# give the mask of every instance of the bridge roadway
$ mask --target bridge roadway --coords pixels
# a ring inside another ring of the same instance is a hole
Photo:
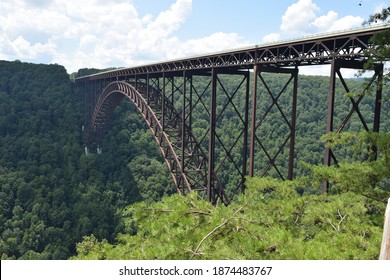
[[[76,83],[84,98],[86,142],[86,148],[97,148],[100,153],[105,132],[108,128],[110,119],[115,109],[124,97],[128,97],[135,105],[150,128],[166,162],[178,192],[183,194],[196,190],[199,195],[214,203],[222,202],[226,204],[238,193],[245,190],[245,176],[262,175],[275,175],[283,179],[290,179],[294,178],[295,156],[295,140],[299,66],[331,64],[326,132],[336,131],[341,132],[350,120],[353,114],[357,114],[364,128],[368,131],[379,131],[380,121],[382,87],[377,87],[374,99],[375,107],[373,127],[369,128],[359,109],[359,105],[364,95],[350,99],[352,107],[338,128],[334,128],[335,85],[336,80],[340,80],[346,92],[350,92],[348,86],[342,75],[341,68],[363,69],[368,54],[374,47],[370,41],[373,35],[390,29],[389,23],[362,28],[307,37],[299,39],[261,45],[146,65],[117,69],[77,78]],[[262,127],[270,117],[274,120],[274,110],[280,115],[280,124],[288,129],[283,134],[281,143],[275,143],[276,147],[264,147]],[[263,77],[263,73],[277,73],[287,78],[283,79],[283,89],[273,89]],[[223,135],[227,133],[225,122],[227,111],[236,115],[235,138],[228,140]],[[380,83],[383,75],[383,64],[377,64],[372,71],[373,75],[366,89]],[[324,165],[337,164],[337,158],[331,149],[324,149]],[[271,101],[265,106],[259,106],[262,96],[267,96]],[[288,108],[283,108],[281,100],[286,96],[291,103]],[[237,95],[244,95],[245,104],[237,104]],[[226,77],[236,75],[236,85],[231,85],[232,81]],[[203,123],[202,132],[194,125],[199,122]]]

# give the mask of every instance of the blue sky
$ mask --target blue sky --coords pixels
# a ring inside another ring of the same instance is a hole
[[[358,27],[371,14],[389,5],[389,1],[377,0],[277,0],[271,1],[253,0],[77,0],[0,0],[0,60],[16,60],[39,63],[56,63],[64,65],[70,73],[85,67],[94,67],[98,68],[132,66],[229,49],[313,34]]]
[[[299,2],[296,0],[277,0],[273,1],[255,0],[193,0],[191,13],[176,34],[183,40],[206,36],[213,32],[235,33],[239,34],[245,40],[255,43],[261,42],[264,36],[270,33],[274,33],[279,32],[282,18],[288,7]],[[359,17],[366,20],[370,14],[382,7],[387,6],[385,1],[366,0],[362,1],[358,0],[323,1],[314,0],[309,2],[316,4],[319,9],[316,13],[318,17],[328,14],[329,11],[335,11],[338,15],[338,19],[348,16]],[[174,1],[170,0],[133,0],[132,2],[136,7],[140,15],[153,14],[155,17],[160,11],[168,9]]]

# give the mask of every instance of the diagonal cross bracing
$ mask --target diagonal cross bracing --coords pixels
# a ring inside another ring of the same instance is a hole
[[[264,175],[271,171],[282,178],[293,179],[296,120],[297,119],[298,67],[327,64],[332,64],[328,112],[327,132],[333,131],[334,83],[339,78],[347,93],[349,89],[337,67],[338,63],[343,62],[341,67],[360,69],[367,58],[367,54],[373,47],[370,39],[374,34],[389,29],[389,24],[366,28],[313,36],[301,39],[263,45],[259,45],[222,52],[128,68],[123,68],[77,78],[76,81],[79,91],[84,93],[86,138],[87,147],[101,144],[113,112],[125,95],[132,100],[149,126],[167,163],[175,184],[180,193],[197,190],[201,195],[214,203],[221,201],[227,204],[236,193],[244,191],[245,176],[252,176],[259,170],[255,163],[261,157],[256,153],[264,153]],[[279,137],[280,141],[273,147],[267,147],[262,141],[263,125],[274,114],[287,132]],[[290,78],[282,90],[278,91],[268,85],[260,74],[264,72],[289,74]],[[359,109],[361,96],[350,98],[352,106],[338,130],[341,131],[355,112],[367,131],[366,116],[362,115]],[[234,114],[237,118],[235,136],[230,139],[226,135],[223,125],[227,114]],[[381,91],[378,87],[376,98],[373,131],[379,131],[381,99]],[[223,81],[223,75],[242,75],[243,80],[231,90]],[[336,155],[329,149],[324,152],[324,163],[329,165],[332,158],[337,163]],[[245,94],[245,105],[240,107],[235,102],[235,97],[239,94]],[[259,96],[271,98],[269,106],[257,101]],[[376,70],[375,80],[379,83],[382,78],[381,70]],[[281,106],[286,98],[290,100],[288,109]],[[261,82],[265,89],[262,93],[257,87]],[[288,157],[288,166],[279,164]],[[235,174],[227,174],[225,169],[234,170]],[[252,93],[251,104],[248,98]],[[201,83],[193,82],[202,79]]]

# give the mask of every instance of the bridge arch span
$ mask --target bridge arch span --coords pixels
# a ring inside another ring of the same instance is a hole
[[[114,81],[107,85],[99,96],[93,111],[88,136],[88,142],[90,146],[93,141],[99,146],[102,142],[112,116],[115,110],[125,96],[134,104],[150,129],[167,165],[177,191],[182,194],[195,191],[202,197],[207,197],[207,185],[208,163],[207,157],[196,140],[188,126],[182,124],[182,117],[180,113],[176,112],[172,103],[159,91],[152,87],[140,82],[135,83],[124,81]],[[225,204],[227,197],[224,193],[222,187],[216,187],[212,192],[215,201],[222,200]],[[163,122],[161,110],[165,110],[165,118]],[[182,146],[183,141],[186,143]]]
[[[341,69],[364,69],[368,56],[375,47],[370,39],[375,35],[389,30],[389,23],[363,28],[256,46],[126,68],[121,68],[76,78],[77,89],[83,93],[87,148],[93,140],[101,141],[111,116],[116,107],[125,96],[132,100],[148,124],[163,154],[178,190],[182,193],[197,190],[206,195],[208,200],[215,203],[220,199],[228,203],[237,193],[245,191],[245,176],[252,177],[256,174],[269,175],[274,174],[283,179],[294,179],[294,170],[297,166],[295,142],[298,94],[298,69],[303,66],[322,65],[330,65],[330,79],[327,103],[326,132],[336,131],[341,132],[356,114],[367,131],[369,125],[359,110],[359,104],[368,88],[358,97],[350,97],[351,104],[349,114],[343,116],[342,122],[338,129],[334,125],[336,89],[336,82],[340,81],[346,93],[350,91],[342,74]],[[378,132],[380,127],[383,71],[383,64],[377,64],[369,84],[377,87],[373,102],[375,103],[372,131]],[[276,121],[268,113],[277,110],[276,115],[287,129],[282,141],[265,146],[263,136],[267,133],[266,118],[271,122]],[[267,72],[291,75],[282,91],[269,85],[262,74]],[[229,131],[223,124],[227,113],[237,115],[239,135],[236,139],[229,137]],[[203,149],[208,153],[206,157],[187,125],[208,119],[206,130],[200,132],[194,127]],[[337,165],[337,158],[332,149],[326,148],[323,155],[323,165]],[[239,75],[244,78],[234,85],[224,80],[224,75]],[[282,100],[293,99],[287,111],[280,107]],[[217,175],[221,177],[227,189],[228,197],[224,192]],[[245,96],[244,104],[238,104],[237,95]],[[180,113],[175,112],[173,104],[182,108]],[[292,87],[291,99],[286,91]],[[284,157],[288,152],[288,164]],[[110,83],[107,88],[103,91],[103,87]],[[196,85],[192,82],[195,76]],[[324,191],[329,190],[326,184]],[[279,99],[282,93],[285,97]]]

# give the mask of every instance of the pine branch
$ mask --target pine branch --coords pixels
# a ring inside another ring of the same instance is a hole
[[[237,213],[240,212],[245,205],[239,208],[239,209],[235,211],[231,217],[220,224],[211,231],[206,235],[205,235],[199,243],[197,247],[190,258],[190,260],[196,255],[197,255],[201,246],[208,237],[210,236],[219,229],[224,226],[231,220],[232,220]]]
[[[211,215],[211,213],[209,212],[200,211],[194,210],[193,210],[186,211],[186,214],[192,214],[207,215]]]
[[[222,223],[216,227],[210,232],[205,236],[202,239],[195,250],[190,258],[191,260],[197,253],[198,255],[198,252],[201,246],[206,239],[216,231],[220,228],[224,226],[226,224],[227,224],[230,219],[228,220],[226,220]]]

